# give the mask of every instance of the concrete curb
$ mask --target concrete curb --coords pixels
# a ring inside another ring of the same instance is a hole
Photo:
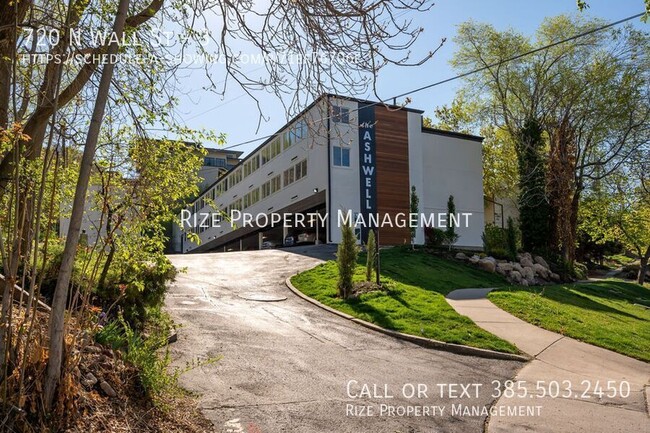
[[[518,355],[471,347],[463,345],[448,343],[404,333],[384,328],[369,322],[354,317],[323,304],[299,291],[290,281],[291,277],[288,277],[285,281],[286,286],[297,296],[310,303],[318,307],[331,313],[372,330],[398,339],[405,340],[423,347],[446,351],[458,354],[491,359],[508,360],[527,362],[533,358],[523,355]]]

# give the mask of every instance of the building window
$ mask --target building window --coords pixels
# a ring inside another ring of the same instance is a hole
[[[225,158],[209,157],[204,157],[204,166],[215,167],[227,167],[227,162]]]
[[[268,145],[263,149],[261,153],[262,157],[261,161],[261,165],[265,164],[274,158],[281,153],[282,149],[282,144],[283,138],[282,136],[278,136]]]
[[[349,124],[349,108],[333,105],[332,108],[332,120],[337,123],[342,123]]]
[[[262,151],[261,153],[262,157],[261,164],[263,165],[270,161],[270,146],[266,146]]]
[[[340,167],[350,167],[350,148],[337,146],[333,146],[333,165]]]
[[[301,179],[302,178],[307,176],[307,162],[308,161],[304,160],[295,165],[295,179],[296,181]]]
[[[253,205],[259,201],[259,188],[256,189],[246,194],[243,199],[243,208],[245,209]]]
[[[278,175],[273,178],[262,185],[262,199],[263,199],[273,194],[281,189],[281,177],[282,176]]]
[[[283,186],[286,187],[292,183],[294,182],[294,168],[292,167],[284,171],[283,176]]]
[[[271,194],[272,194],[280,190],[281,188],[281,177],[280,175],[276,175],[271,181]]]
[[[282,149],[281,147],[281,143],[279,138],[276,138],[271,144],[271,156],[270,154],[271,159],[275,158],[276,156],[280,154]]]
[[[283,149],[287,149],[292,146],[294,139],[293,132],[290,130],[283,134]]]
[[[304,120],[300,120],[297,125],[296,128],[296,136],[297,140],[300,140],[307,137],[308,133],[308,126],[306,121]]]
[[[231,187],[235,185],[240,182],[241,182],[242,178],[242,168],[238,169],[229,177],[230,181],[229,183]]]
[[[259,167],[259,155],[255,154],[257,155],[254,156],[244,163],[244,172],[243,176],[244,178],[255,172]]]

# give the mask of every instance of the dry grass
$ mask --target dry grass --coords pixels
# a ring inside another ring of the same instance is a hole
[[[39,313],[36,318],[31,336],[22,347],[28,347],[15,356],[15,364],[25,368],[14,368],[4,382],[7,393],[5,409],[0,405],[0,411],[5,413],[0,419],[0,431],[17,432],[53,432],[64,431],[84,433],[93,432],[128,432],[163,433],[186,432],[193,433],[213,431],[213,426],[197,409],[195,400],[191,395],[180,390],[169,395],[157,396],[156,403],[145,392],[136,369],[124,361],[119,352],[94,344],[89,348],[89,338],[79,338],[85,332],[74,322],[70,324],[66,341],[66,365],[57,394],[56,408],[47,416],[41,405],[41,391],[47,363],[47,317],[45,313]],[[117,396],[109,397],[99,388],[102,380],[107,382],[115,391]],[[89,372],[99,380],[92,387],[83,380]],[[18,316],[11,327],[16,338],[22,322]]]

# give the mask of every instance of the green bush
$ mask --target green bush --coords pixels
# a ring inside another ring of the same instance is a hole
[[[446,235],[445,231],[437,228],[431,227],[425,227],[424,229],[425,235],[426,245],[432,247],[441,247],[445,243],[446,239]]]
[[[358,251],[356,243],[357,239],[351,226],[346,224],[341,227],[342,237],[341,243],[338,245],[337,254],[337,262],[339,273],[339,277],[337,285],[339,296],[345,300],[352,293],[353,285],[353,279],[354,271],[356,266]]]
[[[374,231],[370,230],[368,235],[368,239],[366,247],[367,252],[366,265],[366,281],[372,281],[372,277],[373,271],[376,267],[375,260],[376,262],[376,247]]]
[[[587,279],[588,275],[588,269],[586,265],[578,262],[574,262],[573,267],[573,276],[578,279],[581,280]]]
[[[39,253],[37,268],[42,270],[42,282],[40,286],[40,295],[50,301],[53,296],[63,255],[64,245],[64,241],[59,239],[53,239],[49,243],[44,267],[42,260],[42,247]],[[83,248],[79,248],[76,255],[70,285],[75,288],[81,288],[86,289],[92,272],[92,266],[83,266],[88,262],[96,260],[96,255],[92,258],[90,250]],[[69,297],[74,296],[75,290],[69,290]]]
[[[484,232],[481,237],[482,238],[484,250],[486,254],[497,258],[509,258],[508,249],[507,236],[505,230],[492,224],[489,224],[485,226]]]
[[[460,236],[456,233],[454,224],[450,217],[447,229],[445,231],[445,236],[444,243],[448,245],[450,251],[452,246],[456,243]],[[447,206],[447,212],[450,216],[456,214],[456,209],[453,195],[450,195],[448,199]]]
[[[172,322],[168,315],[158,308],[153,310],[148,310],[147,333],[146,338],[131,327],[121,314],[115,319],[110,322],[96,334],[95,339],[100,344],[111,347],[124,353],[124,359],[137,368],[140,380],[145,391],[153,397],[167,393],[172,390],[176,385],[179,373],[170,374],[168,370],[171,360],[168,349],[163,354],[159,353],[159,349],[167,344],[167,340],[173,327]]]
[[[167,288],[167,284],[176,278],[177,271],[168,259],[164,255],[159,255],[152,260],[144,262],[135,261],[111,270],[103,287],[96,288],[100,303],[107,309],[111,307],[119,309],[130,326],[136,328],[141,328],[145,323],[147,309],[156,309],[162,305]]]

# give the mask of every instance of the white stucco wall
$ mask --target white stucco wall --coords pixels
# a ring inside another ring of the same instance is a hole
[[[341,231],[338,219],[339,210],[346,214],[350,210],[353,214],[360,211],[360,188],[359,155],[358,112],[358,102],[331,98],[331,104],[341,106],[355,111],[350,113],[349,124],[331,122],[331,132],[330,137],[331,145],[330,152],[332,153],[333,146],[350,147],[350,167],[338,167],[333,165],[333,155],[330,153],[332,201],[329,207],[331,232],[330,237],[331,242],[338,244],[341,240]]]
[[[411,181],[419,189],[420,205],[420,212],[446,213],[448,197],[453,194],[457,213],[465,212],[470,213],[468,227],[458,227],[457,232],[460,236],[455,246],[461,247],[482,248],[481,235],[484,229],[484,216],[482,174],[482,143],[473,140],[428,133],[420,133],[420,139],[413,141],[409,148],[413,148],[413,153],[410,157],[412,174]],[[424,241],[423,231],[421,228],[416,239],[419,243]]]

